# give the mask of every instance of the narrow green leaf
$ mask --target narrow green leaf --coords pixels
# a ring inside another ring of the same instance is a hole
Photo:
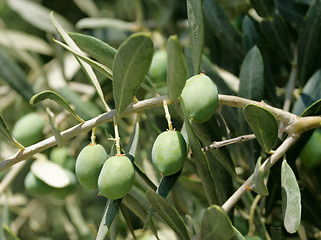
[[[131,136],[131,138],[128,144],[127,153],[134,157],[135,157],[135,155],[139,139],[139,134],[140,126],[139,122],[136,122],[133,132]]]
[[[272,49],[275,49],[275,52],[283,59],[289,62],[292,61],[292,55],[289,42],[288,35],[287,27],[282,17],[278,14],[277,14],[271,19],[263,20],[260,24],[261,30],[267,41]]]
[[[321,0],[314,0],[311,5],[306,15],[299,34],[298,45],[298,77],[300,86],[304,86],[305,83],[311,76],[320,66],[318,63],[320,60],[319,54],[321,50],[321,44],[320,46],[321,38]]]
[[[217,202],[217,199],[215,186],[209,168],[209,164],[207,159],[204,153],[201,148],[201,146],[192,129],[189,121],[186,117],[184,120],[186,127],[189,143],[191,147],[195,164],[197,169],[198,174],[200,178],[209,204],[213,204]]]
[[[187,11],[189,27],[189,35],[191,40],[191,44],[193,60],[193,65],[194,75],[199,74],[200,70],[204,44],[204,27],[203,6],[202,0],[187,0]]]
[[[114,78],[113,79],[113,89],[115,105],[118,114],[122,113],[132,101],[142,82],[149,69],[154,51],[153,43],[151,39],[149,34],[145,33],[138,33],[130,36],[126,41],[121,44],[115,57],[113,69]]]
[[[259,49],[255,46],[251,48],[251,49],[246,56],[244,60],[241,68],[240,77],[239,92],[239,96],[249,99],[260,101],[264,98],[264,69],[263,60]]]
[[[59,130],[58,129],[56,124],[55,123],[55,117],[52,111],[48,108],[46,108],[46,111],[48,115],[51,129],[51,131],[53,134],[57,142],[58,147],[62,147],[63,143],[63,140]]]
[[[96,240],[104,240],[106,236],[115,217],[119,207],[122,200],[123,199],[112,200],[114,199],[107,199],[106,205],[104,211],[103,216],[101,220],[100,224],[96,238]]]
[[[321,70],[317,70],[319,71],[315,72],[305,85],[302,91],[299,99],[297,99],[292,110],[293,114],[299,115],[303,113],[309,106],[320,99],[321,99]]]
[[[168,201],[158,194],[149,188],[146,193],[147,198],[151,205],[155,210],[162,218],[172,229],[177,235],[180,239],[190,239],[189,232],[188,234],[187,228],[184,222],[177,211]]]
[[[12,231],[7,225],[8,224],[4,223],[3,224],[2,228],[3,226],[4,235],[6,239],[7,240],[20,240],[20,238],[15,235]]]
[[[301,26],[302,23],[306,14],[306,8],[301,6],[303,5],[298,1],[286,0],[287,1],[281,0],[276,0],[276,3],[278,7],[278,9],[280,13],[287,22],[289,22],[293,23],[297,26]]]
[[[244,107],[243,112],[245,118],[250,126],[250,127],[255,135],[257,140],[263,149],[264,151],[268,152],[272,149],[276,142],[278,138],[278,122],[275,116],[269,111],[264,108],[251,104],[249,104]]]
[[[235,58],[241,61],[245,55],[244,49],[242,47],[242,41],[241,34],[234,28],[226,15],[222,9],[221,9],[216,0],[203,0],[204,15],[208,22],[210,28],[213,33],[219,40],[229,51]]]
[[[133,223],[131,222],[133,222],[129,214],[129,210],[124,204],[120,204],[120,209],[123,216],[126,222],[128,230],[129,230],[133,237],[133,239],[136,239],[136,235],[134,231]],[[117,225],[116,227],[113,225],[114,228],[116,228],[116,232],[118,227]],[[113,228],[111,228],[111,236],[112,234]],[[116,234],[115,234],[116,236],[118,235]],[[113,238],[114,239],[117,237]]]
[[[85,62],[98,71],[108,78],[112,79],[113,75],[112,76],[112,72],[109,68],[102,64],[85,56],[67,45],[55,39],[52,40],[69,51],[73,54],[78,57]]]
[[[217,205],[213,205],[207,209],[204,213],[201,226],[201,237],[199,237],[203,240],[213,240],[211,239],[220,240],[230,240],[232,237],[234,233],[232,224],[226,213],[218,206]]]
[[[69,178],[65,170],[59,165],[44,158],[40,156],[37,160],[32,163],[31,168],[32,173],[37,177],[48,185],[53,187],[60,188],[68,186],[70,182]]]
[[[313,196],[307,188],[303,188],[302,190],[301,188],[302,214],[302,220],[307,222],[311,224],[319,229],[321,229],[321,210],[320,201],[317,196]]]
[[[92,82],[100,98],[104,105],[106,110],[108,111],[110,110],[104,98],[104,96],[101,87],[97,78],[90,65],[80,59],[76,56],[76,58],[85,72],[87,76]],[[50,15],[51,20],[54,25],[56,29],[67,44],[68,45],[72,48],[79,52],[82,52],[70,37],[61,26],[54,16],[52,11]]]
[[[28,82],[26,77],[22,69],[7,55],[2,51],[0,51],[0,78],[4,80],[8,85],[24,98],[24,100],[28,101],[29,103],[29,100],[34,94],[32,87]]]
[[[149,187],[155,191],[157,190],[157,186],[155,186],[155,184],[151,181],[143,170],[135,163],[134,164],[135,172],[144,180]]]
[[[237,229],[233,226],[232,225],[234,234],[232,240],[246,240],[244,236],[240,233],[241,232],[237,230],[239,229]]]
[[[81,58],[86,62],[112,80],[112,74],[109,69],[113,69],[113,65],[115,56],[118,51],[106,43],[92,36],[76,33],[69,33],[69,35],[74,41],[81,50],[89,55],[89,57],[96,59],[98,62],[94,61],[90,59],[94,64],[92,64],[87,60],[90,58]],[[142,87],[146,90],[150,92],[154,95],[158,95],[151,81],[147,75],[143,79]],[[105,70],[103,70],[104,68],[108,69],[107,75]],[[97,64],[98,68],[94,66]]]
[[[177,36],[170,36],[168,40],[167,47],[167,60],[168,58],[167,65],[167,79],[168,95],[169,101],[173,101],[177,99],[180,96],[185,85],[188,73],[184,57],[179,40],[178,41]]]
[[[253,175],[252,181],[251,184],[251,190],[263,196],[267,196],[269,194],[268,191],[267,187],[264,181],[264,174],[261,170],[260,172],[262,156],[258,158]]]
[[[249,16],[245,16],[242,23],[243,37],[243,45],[245,50],[248,51],[253,47],[256,45],[257,45],[260,43],[260,39],[258,34],[258,30],[254,22]]]
[[[181,170],[174,174],[173,175],[165,176],[162,177],[159,185],[156,191],[159,195],[165,198],[166,198],[170,191],[173,187],[180,175],[182,171],[182,168]],[[154,209],[150,209],[149,213],[145,222],[144,227],[145,228],[151,219],[155,212],[155,210]]]
[[[68,33],[69,35],[81,50],[89,55],[89,57],[96,59],[99,62],[111,69],[113,68],[114,57],[115,57],[117,50],[106,43],[92,36],[87,35],[78,33]]]
[[[10,142],[14,143],[15,145],[15,142],[10,133],[4,120],[0,114],[0,132],[3,137]]]
[[[295,233],[298,229],[301,219],[301,196],[299,187],[295,176],[291,168],[285,160],[282,162],[281,173],[281,177],[282,199],[282,211],[284,218],[284,225],[286,230],[290,233]]]
[[[82,123],[84,123],[84,120],[77,115],[76,113],[66,101],[57,93],[53,91],[47,90],[48,91],[43,91],[33,96],[30,100],[30,104],[33,105],[34,105],[44,100],[49,99],[54,101],[60,106],[70,113],[71,114],[78,120]]]
[[[275,0],[251,0],[252,5],[258,14],[260,16],[264,18],[268,18],[272,17],[275,13],[276,11],[276,7],[274,1]]]
[[[128,194],[123,198],[122,203],[124,204],[136,215],[144,222],[145,222],[148,216],[148,212],[147,211],[141,203],[132,196]],[[158,238],[157,231],[153,221],[151,220],[148,224],[148,226],[156,237]]]

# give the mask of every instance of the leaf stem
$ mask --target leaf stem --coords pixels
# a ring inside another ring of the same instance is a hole
[[[167,99],[165,98],[163,101],[163,105],[165,112],[165,118],[167,119],[168,125],[168,129],[171,131],[173,131],[173,128],[171,120],[171,116],[169,112]]]

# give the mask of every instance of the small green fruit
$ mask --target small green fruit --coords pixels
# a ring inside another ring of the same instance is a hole
[[[75,167],[75,159],[74,159],[70,157],[68,149],[64,147],[60,148],[57,147],[53,149],[52,150],[50,153],[50,157],[49,157],[51,161],[58,164],[62,167],[66,169],[73,170]]]
[[[14,126],[12,132],[12,136],[23,145],[25,146],[29,146],[38,142],[41,138],[43,134],[43,130],[45,125],[45,122],[38,114],[34,113],[29,113],[18,120]]]
[[[48,185],[44,182],[38,178],[30,171],[29,171],[25,178],[24,183],[24,185],[27,191],[32,194],[35,195],[45,195],[51,192],[52,191],[52,187]]]
[[[168,131],[160,134],[156,139],[153,145],[152,152],[152,158],[153,164],[157,171],[163,174],[164,176],[171,175],[179,171],[183,167],[186,157],[187,150],[186,149],[186,144],[184,139],[180,132],[176,131]]]
[[[89,145],[82,149],[77,158],[75,168],[76,175],[79,182],[84,188],[91,189],[97,189],[98,187],[97,181],[102,167],[108,156],[104,148],[99,144],[95,144],[97,145]]]
[[[70,193],[74,192],[75,189],[77,184],[77,180],[75,174],[69,170],[65,169],[67,175],[69,179],[69,183],[68,186],[61,188],[56,188],[52,187],[52,192],[51,190],[50,195],[54,197],[54,198],[61,199],[65,199]]]
[[[111,199],[119,199],[124,197],[129,191],[134,183],[135,175],[135,171],[132,163],[128,157],[124,156],[112,156],[105,162],[102,169],[98,179],[99,193],[101,195]]]
[[[321,164],[321,129],[315,129],[315,130],[309,140],[304,147],[300,154],[300,156],[302,163],[307,167],[311,167],[309,168],[315,167]]]
[[[149,72],[150,77],[156,82],[166,82],[167,72],[167,52],[164,50],[159,50],[154,53]]]
[[[203,122],[209,120],[213,116],[216,111],[218,104],[218,91],[216,86],[214,82],[207,76],[203,74],[199,74],[201,75],[196,75],[187,80],[184,88],[180,97],[180,105],[183,112],[187,117],[197,122]]]

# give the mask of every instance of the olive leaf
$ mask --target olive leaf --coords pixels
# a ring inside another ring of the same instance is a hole
[[[86,53],[91,57],[95,59],[110,69],[114,68],[113,67],[114,58],[116,54],[117,50],[106,43],[92,36],[87,35],[78,33],[68,33],[69,35],[81,50]]]
[[[75,56],[87,76],[92,82],[100,98],[103,103],[106,110],[108,111],[110,110],[104,98],[104,96],[101,87],[97,78],[90,65],[83,61],[84,60],[79,59],[79,57]],[[82,52],[70,37],[61,26],[54,16],[52,11],[50,15],[51,20],[56,29],[64,40],[69,46],[77,51]]]
[[[209,169],[209,165],[208,160],[201,148],[201,146],[192,129],[188,118],[185,117],[184,121],[185,123],[187,133],[189,141],[192,151],[194,160],[198,174],[200,178],[209,204],[217,203],[217,199],[215,186]]]
[[[167,81],[168,95],[169,101],[173,101],[177,99],[180,96],[185,85],[188,73],[184,57],[179,40],[178,41],[177,36],[170,36],[168,40],[167,47],[167,60],[168,58],[167,65]]]
[[[241,234],[239,230],[233,226],[232,226],[234,234],[232,239],[235,240],[246,240],[245,237]]]
[[[120,46],[116,54],[113,67],[113,90],[115,105],[118,114],[122,113],[132,101],[142,82],[149,69],[152,59],[154,51],[154,46],[149,34],[145,33],[137,33],[132,35],[124,42]]]
[[[264,98],[264,68],[262,56],[259,49],[255,45],[247,54],[244,60],[241,68],[240,77],[239,92],[239,96],[245,98],[259,101]]]
[[[320,43],[321,39],[321,23],[320,25],[321,17],[321,10],[320,6],[321,2],[320,0],[314,0],[311,4],[307,13],[305,16],[304,21],[301,27],[299,35],[298,44],[298,77],[300,86],[302,87],[314,72],[319,68],[319,64],[320,58],[319,53],[321,49]]]
[[[276,142],[278,138],[278,122],[275,116],[269,111],[264,108],[251,104],[247,104],[243,109],[243,113],[245,118],[256,137],[257,140],[261,146],[266,152],[270,152]]]
[[[109,68],[102,64],[85,56],[81,53],[77,51],[65,44],[55,39],[53,39],[53,41],[63,47],[67,50],[71,52],[73,54],[78,57],[85,62],[98,71],[108,78],[112,79],[112,72]]]
[[[66,172],[61,166],[46,159],[42,155],[38,155],[38,159],[32,163],[31,168],[32,173],[37,177],[48,185],[56,188],[60,188],[68,186],[70,184],[70,180]]]
[[[220,240],[230,240],[232,237],[234,233],[233,227],[231,222],[229,218],[225,212],[220,207],[216,205],[213,205],[207,209],[204,213],[201,225],[201,235],[200,239],[205,240],[213,240],[211,239]]]
[[[147,198],[152,207],[173,230],[181,240],[189,240],[190,238],[187,228],[184,222],[175,208],[164,198],[149,188],[146,193]]]
[[[4,51],[0,51],[0,78],[4,80],[7,84],[19,94],[23,97],[24,100],[29,101],[29,100],[34,94],[34,92],[31,85],[28,83],[27,78],[25,74],[21,68],[6,54],[5,55]]]
[[[286,160],[283,160],[281,170],[281,177],[282,199],[282,211],[284,218],[284,225],[287,232],[291,233],[295,233],[298,229],[301,219],[301,196],[299,187],[295,175]]]
[[[260,41],[258,30],[254,22],[249,16],[245,16],[242,22],[243,36],[243,44],[246,51],[249,51],[253,46],[258,45],[259,45]]]
[[[304,86],[301,93],[300,98],[296,100],[292,110],[292,113],[299,115],[303,113],[309,106],[320,99],[321,99],[321,70],[317,70],[307,82]]]
[[[76,119],[82,123],[86,122],[76,114],[76,113],[66,101],[57,93],[53,91],[47,90],[45,91],[43,91],[33,96],[30,100],[30,104],[33,105],[34,105],[44,100],[49,99],[55,101],[58,105],[62,107],[67,111],[73,115]]]
[[[260,27],[262,32],[270,46],[274,49],[276,49],[276,53],[279,54],[280,58],[285,59],[283,60],[291,61],[292,59],[292,55],[289,42],[290,42],[288,38],[287,31],[287,27],[283,19],[280,14],[275,14],[272,19],[267,19],[260,22]]]
[[[241,61],[244,58],[245,54],[244,50],[242,46],[242,39],[241,35],[233,26],[228,18],[225,13],[218,4],[217,1],[207,0],[203,0],[204,17],[207,19],[207,22],[211,31],[210,34],[214,34],[219,40],[229,51],[235,58]]]
[[[100,71],[112,80],[112,73],[107,73],[98,69],[102,67],[108,69],[113,69],[113,65],[115,56],[118,51],[106,43],[92,36],[76,33],[69,33],[69,35],[74,41],[81,50],[89,55],[89,57],[96,59],[99,62],[89,59],[95,64],[91,65],[91,66]],[[154,95],[158,95],[151,81],[147,75],[145,75],[142,85],[143,88],[150,92]],[[82,59],[88,63],[90,63],[85,60],[86,58]],[[98,68],[94,66],[97,64]]]
[[[11,142],[16,145],[19,149],[23,150],[25,149],[24,146],[23,146],[16,140],[12,137],[10,133],[4,120],[0,114],[0,133],[4,138],[10,142]]]
[[[253,175],[252,181],[251,184],[251,190],[263,196],[267,196],[269,194],[268,191],[267,187],[264,181],[264,174],[261,170],[260,172],[262,156],[258,158]]]
[[[145,222],[146,221],[148,217],[148,213],[146,209],[144,207],[139,201],[129,194],[128,194],[123,198],[122,203],[127,207],[137,216],[143,221]],[[149,221],[147,225],[153,233],[156,238],[158,239],[157,229],[156,228],[153,221],[151,221],[153,220]]]
[[[186,1],[187,5],[187,11],[189,27],[189,34],[191,42],[192,55],[193,59],[193,65],[194,75],[198,74],[200,71],[201,62],[202,58],[204,43],[204,26],[203,5],[203,1],[201,0],[188,0]]]
[[[96,240],[104,240],[106,236],[115,217],[119,207],[122,200],[123,199],[115,199],[117,200],[111,199],[107,199],[107,200],[104,211],[103,216],[100,223],[96,238]]]

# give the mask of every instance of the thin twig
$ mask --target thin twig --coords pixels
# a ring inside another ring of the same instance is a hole
[[[249,135],[245,135],[230,139],[221,141],[215,141],[210,145],[203,148],[202,149],[204,152],[209,150],[212,149],[217,149],[221,147],[236,143],[238,143],[248,141],[256,138],[254,134],[247,134]]]
[[[269,157],[262,165],[260,169],[261,171],[265,173],[266,172],[279,160],[298,139],[298,136],[295,136],[289,135],[277,149],[275,150],[274,154]],[[250,189],[251,183],[253,177],[253,173],[234,193],[223,205],[222,208],[226,213],[231,209],[242,196],[244,194]]]

